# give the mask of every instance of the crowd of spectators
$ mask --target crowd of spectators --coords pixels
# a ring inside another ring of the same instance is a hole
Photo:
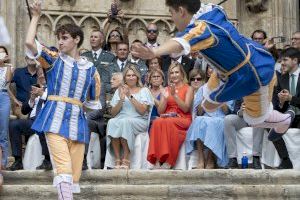
[[[101,152],[101,168],[105,168],[105,155],[110,154],[114,159],[114,169],[129,169],[131,162],[131,154],[134,150],[136,136],[141,133],[149,132],[149,145],[146,159],[157,169],[161,168],[166,169],[174,168],[181,148],[185,142],[186,157],[196,152],[198,159],[197,169],[231,168],[238,168],[236,137],[240,129],[248,126],[242,117],[243,107],[242,100],[228,102],[213,113],[206,113],[201,106],[203,98],[203,86],[208,80],[214,69],[198,52],[174,58],[168,55],[148,60],[143,60],[136,58],[130,54],[132,44],[141,43],[150,48],[154,48],[160,45],[157,40],[159,35],[159,29],[155,23],[150,23],[147,27],[147,41],[143,42],[137,39],[129,44],[127,32],[124,28],[110,31],[94,29],[90,34],[90,50],[81,49],[81,54],[93,62],[101,77],[101,102],[102,108],[98,110],[86,110],[90,132],[99,133]],[[25,56],[26,66],[22,68],[11,68],[8,52],[4,46],[0,46],[0,64],[0,157],[6,158],[8,154],[9,138],[10,142],[11,152],[14,162],[7,170],[23,170],[22,158],[24,146],[31,135],[35,134],[31,128],[33,121],[47,99],[47,91],[44,73],[35,61]],[[270,39],[263,30],[255,30],[251,36],[253,40],[259,43],[274,56],[276,63],[277,83],[274,89],[273,103],[275,109],[284,113],[290,105],[297,112],[291,128],[300,128],[300,81],[299,77],[300,47],[300,32],[295,32],[291,38],[291,42],[280,49],[274,38]],[[261,170],[261,158],[263,134],[265,130],[260,128],[253,128],[253,168]],[[293,168],[284,140],[282,139],[273,143],[282,161],[279,168]],[[51,170],[52,167],[45,137],[40,135],[40,139],[44,161],[37,169]],[[82,169],[87,169],[87,157],[88,144],[86,150]],[[2,158],[0,169],[7,167],[8,161]],[[118,17],[124,18],[121,10]]]

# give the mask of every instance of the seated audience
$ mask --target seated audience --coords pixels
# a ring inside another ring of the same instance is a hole
[[[150,92],[147,88],[143,88],[141,81],[141,76],[136,67],[132,65],[128,65],[124,70],[124,85],[116,90],[111,102],[112,109],[111,110],[111,115],[114,117],[108,121],[107,128],[107,151],[112,151],[115,158],[115,169],[126,169],[130,168],[130,154],[134,148],[135,136],[139,134],[147,131],[149,125],[148,121],[150,109],[153,105],[153,100],[152,96]],[[121,158],[121,149],[122,148],[123,155]]]
[[[190,85],[193,89],[194,93],[195,96],[197,92],[200,87],[204,85],[205,81],[205,75],[203,71],[198,68],[194,68],[194,69],[190,71],[189,76],[189,81]]]
[[[186,75],[184,70],[181,64],[177,63],[173,63],[170,67],[168,73],[168,77],[169,83],[163,95],[161,95],[161,102],[158,108],[158,112],[160,115],[160,117],[154,120],[151,127],[150,132],[150,139],[147,160],[154,165],[160,166],[163,168],[169,168],[175,166],[179,151],[182,145],[185,140],[187,130],[191,123],[191,119],[192,119],[190,111],[193,99],[193,90],[187,83]]]
[[[227,168],[232,169],[234,169],[239,168],[237,158],[238,154],[237,149],[237,139],[238,131],[243,128],[248,127],[248,125],[244,120],[242,114],[243,111],[245,107],[241,100],[236,100],[235,103],[233,114],[228,115],[225,117],[224,126],[224,130],[225,138],[229,160],[227,167]],[[262,152],[262,146],[264,130],[263,128],[253,128],[253,143],[252,152],[253,158],[252,165],[253,169],[261,169],[260,156],[261,158]]]
[[[149,84],[151,93],[154,99],[154,105],[151,114],[151,120],[153,120],[158,117],[159,117],[159,114],[157,109],[161,103],[162,97],[161,99],[161,95],[163,95],[164,89],[163,84],[164,80],[164,76],[163,72],[159,69],[153,69],[149,74]]]
[[[38,67],[35,61],[36,60],[31,59],[26,56],[25,59],[27,66],[23,68],[17,68],[14,73],[13,75],[11,87],[15,86],[16,90],[16,95],[12,94],[11,98],[13,102],[13,109],[14,113],[18,118],[22,118],[26,119],[26,116],[22,115],[21,110],[22,104],[29,101],[30,95],[31,86],[37,83],[37,71]]]
[[[208,63],[205,70],[206,82],[207,82],[211,76],[213,72],[213,69]]]
[[[163,62],[162,69],[165,73],[165,75],[168,71],[169,67],[172,63],[176,62],[180,63],[183,67],[187,76],[187,78],[189,78],[188,76],[190,71],[194,68],[195,60],[190,58],[187,56],[183,55],[175,58],[168,56],[163,56]]]
[[[148,69],[148,68],[144,60],[137,58],[132,55],[131,56],[130,63],[135,64],[141,75],[142,79],[142,83],[145,84],[145,77],[147,73]],[[132,43],[132,45],[136,45],[139,44],[143,45],[143,43],[139,40],[134,40]]]
[[[112,76],[110,83],[111,83],[112,92],[114,93],[123,83],[123,76],[122,72],[115,72],[117,73],[113,73]]]
[[[203,100],[203,85],[197,92],[194,101],[193,106],[194,118],[192,123],[188,130],[186,140],[186,152],[189,156],[194,150],[198,150],[198,164],[197,169],[215,169],[215,159],[217,159],[217,165],[224,168],[227,164],[228,160],[225,142],[224,133],[224,119],[225,115],[229,113],[232,108],[232,101],[224,104],[214,112],[210,112],[208,113],[203,110],[201,104]],[[205,160],[204,146],[208,148],[207,158]]]
[[[146,64],[148,68],[148,71],[152,71],[154,69],[160,69],[161,71],[162,63],[162,59],[159,57],[157,57],[146,61]]]
[[[286,69],[286,73],[278,77],[278,83],[275,92],[276,92],[275,99],[275,106],[279,111],[284,112],[289,108],[287,107],[292,107],[295,112],[295,118],[293,122],[292,127],[296,128],[300,128],[300,87],[299,83],[300,79],[298,78],[300,73],[299,62],[300,64],[300,51],[295,48],[291,47],[283,51],[281,55],[281,62],[282,66]]]
[[[36,133],[31,129],[31,127],[35,119],[35,118],[42,109],[46,100],[47,96],[47,90],[44,89],[45,83],[46,85],[45,78],[42,85],[37,85],[31,86],[31,93],[29,101],[22,104],[21,110],[23,115],[29,115],[28,119],[22,119],[12,120],[9,125],[10,141],[11,142],[12,154],[15,159],[15,161],[8,170],[14,171],[23,169],[22,158],[22,135],[28,137]],[[48,148],[44,134],[39,134],[40,141],[42,146],[42,153],[45,157],[41,166],[36,169],[40,169],[51,170],[52,168]]]
[[[161,70],[162,63],[162,59],[159,57],[157,57],[146,61],[146,63],[148,70],[145,76],[145,85],[147,85],[148,87],[149,83],[149,74],[152,70],[157,69]],[[165,86],[165,82],[164,80],[164,84]]]

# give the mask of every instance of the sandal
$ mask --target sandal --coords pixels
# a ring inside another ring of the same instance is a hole
[[[196,167],[192,168],[193,169],[205,169],[205,163],[201,164],[199,162]]]
[[[124,159],[122,161],[122,166],[121,164],[120,169],[127,169],[127,171],[130,167],[130,160]]]
[[[115,160],[115,165],[114,169],[120,169],[121,165],[121,161],[122,160],[119,159]]]

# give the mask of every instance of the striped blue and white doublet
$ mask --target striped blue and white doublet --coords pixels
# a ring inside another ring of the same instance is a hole
[[[61,97],[66,97],[78,100],[83,103],[87,102],[92,105],[94,110],[100,108],[100,102],[99,98],[100,94],[100,77],[96,69],[91,62],[89,62],[86,58],[82,57],[77,61],[70,57],[62,54],[58,55],[43,48],[41,49],[36,57],[41,64],[42,67],[49,70],[46,72],[48,95],[55,95]],[[39,133],[53,133],[58,134],[68,139],[82,143],[89,143],[89,130],[86,118],[83,110],[81,106],[60,101],[55,101],[47,100],[45,105],[36,118],[32,126],[32,129]]]
[[[271,54],[261,45],[241,35],[227,17],[223,9],[218,6],[212,5],[202,7],[199,11],[193,18],[190,23],[183,32],[178,34],[178,37],[173,39],[181,44],[184,49],[183,53],[187,54],[187,53],[195,51],[200,51],[201,55],[216,69],[218,76],[215,80],[211,79],[207,85],[209,89],[208,96],[204,95],[208,101],[216,104],[226,102],[231,100],[240,99],[245,96],[247,96],[259,90],[262,86],[266,86],[270,83],[274,76],[274,68],[275,62]],[[210,83],[214,83],[213,87]]]

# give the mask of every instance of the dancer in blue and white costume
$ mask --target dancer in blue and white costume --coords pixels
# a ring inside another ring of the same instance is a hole
[[[90,135],[86,118],[83,110],[83,106],[93,109],[101,109],[100,98],[100,77],[94,65],[85,58],[79,55],[78,47],[82,44],[84,35],[80,27],[73,24],[66,24],[59,27],[56,32],[60,53],[53,52],[36,41],[35,38],[39,18],[41,14],[41,5],[40,1],[35,1],[31,6],[32,17],[26,39],[26,46],[28,49],[28,56],[36,59],[40,64],[42,68],[46,70],[48,97],[44,106],[37,116],[31,128],[39,133],[46,134],[49,150],[53,163],[55,175],[53,183],[56,188],[57,186],[59,200],[73,200],[73,193],[80,193],[79,180],[81,175],[85,144],[89,142]]]
[[[195,51],[199,51],[210,64],[216,68],[215,72],[209,80],[204,89],[204,95],[205,99],[202,104],[203,108],[206,112],[211,112],[215,110],[224,103],[231,100],[243,99],[245,105],[245,109],[243,113],[244,120],[250,125],[256,127],[271,128],[269,139],[273,141],[279,140],[288,129],[294,116],[294,111],[288,111],[285,115],[274,110],[271,101],[276,78],[274,71],[275,62],[271,54],[259,44],[241,35],[227,17],[224,11],[221,7],[210,4],[201,6],[201,1],[187,0],[166,0],[166,3],[169,8],[172,18],[177,28],[180,32],[178,36],[168,41],[156,49],[152,49],[139,45],[133,46],[132,54],[143,59],[150,59],[162,55],[171,54],[175,57],[179,55],[186,54]]]

